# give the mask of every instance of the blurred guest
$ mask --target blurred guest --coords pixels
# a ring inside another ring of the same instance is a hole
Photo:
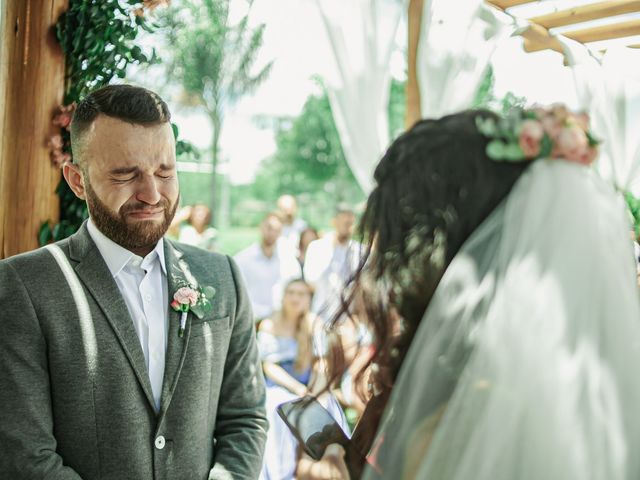
[[[317,353],[314,349],[314,326],[317,317],[310,312],[312,293],[311,286],[301,279],[294,279],[287,284],[284,290],[281,309],[260,323],[257,336],[259,349],[267,386],[267,413],[270,424],[261,476],[261,480],[285,480],[294,478],[297,464],[297,442],[275,410],[280,404],[305,395],[311,387],[312,371],[312,364]],[[320,399],[340,425],[346,429],[346,421],[339,405],[332,395],[324,394]],[[314,382],[316,389],[321,382]]]
[[[356,218],[353,209],[345,205],[339,205],[333,219],[334,231],[317,240],[311,242],[306,252],[304,268],[304,277],[314,288],[315,292],[312,307],[312,311],[327,321],[336,313],[340,304],[340,296],[346,282],[359,265],[361,245],[352,239]]]
[[[302,232],[307,226],[306,222],[297,216],[297,203],[295,198],[291,195],[281,195],[277,201],[277,208],[282,217],[283,223],[283,227],[280,239],[280,243],[296,255],[298,254],[298,248],[300,237]]]
[[[306,227],[300,234],[300,238],[298,248],[298,256],[297,254],[298,261],[301,267],[302,273],[304,279],[304,265],[306,253],[309,244],[313,241],[319,239],[319,234],[316,229],[311,227]]]
[[[173,240],[178,240],[179,238],[181,229],[185,223],[189,221],[191,215],[192,209],[192,205],[188,205],[182,207],[178,209],[167,231],[166,235]]]
[[[284,285],[288,281],[299,276],[300,269],[294,254],[283,248],[278,248],[278,239],[282,230],[282,221],[279,213],[268,213],[260,224],[260,241],[253,244],[240,252],[234,257],[244,278],[253,309],[255,319],[260,320],[271,315],[275,306],[280,304]]]
[[[210,225],[212,217],[211,209],[203,204],[197,204],[190,208],[189,213],[188,222],[181,226],[178,239],[180,242],[199,247],[211,251],[215,251],[217,233],[216,229]]]

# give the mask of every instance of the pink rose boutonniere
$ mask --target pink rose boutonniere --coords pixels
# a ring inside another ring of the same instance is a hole
[[[211,309],[210,299],[215,295],[215,289],[212,287],[197,287],[190,285],[183,285],[174,293],[172,302],[169,304],[176,312],[181,312],[179,332],[179,337],[183,337],[186,326],[186,321],[190,311],[200,319],[205,312]]]

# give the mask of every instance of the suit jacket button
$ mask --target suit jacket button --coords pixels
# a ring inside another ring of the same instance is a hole
[[[155,439],[155,446],[158,450],[162,450],[164,448],[165,444],[165,437],[161,435]]]

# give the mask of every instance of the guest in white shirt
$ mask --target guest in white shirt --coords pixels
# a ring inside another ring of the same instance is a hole
[[[260,224],[261,239],[236,255],[235,259],[244,278],[256,321],[271,315],[275,307],[280,305],[285,284],[290,280],[300,276],[300,267],[294,254],[288,249],[278,245],[278,239],[281,233],[283,225],[282,219],[278,213],[269,213]]]
[[[279,241],[282,247],[290,250],[296,257],[298,254],[298,247],[302,231],[307,227],[307,223],[297,216],[297,203],[295,198],[291,195],[281,195],[277,201],[277,207],[283,222],[283,226]]]
[[[352,239],[356,218],[353,209],[344,205],[339,205],[333,220],[334,231],[317,240],[310,243],[305,256],[304,273],[305,280],[314,286],[315,291],[312,308],[313,312],[327,322],[336,313],[340,303],[340,296],[346,282],[356,269],[360,260],[360,253],[361,245]]]

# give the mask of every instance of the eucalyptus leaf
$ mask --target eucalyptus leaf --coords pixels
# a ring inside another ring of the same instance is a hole
[[[494,139],[487,144],[486,151],[488,157],[494,160],[504,160],[505,156],[505,146],[500,140]]]
[[[205,296],[208,299],[212,299],[215,295],[216,293],[216,289],[215,288],[210,286],[207,286],[203,288],[203,292]]]
[[[525,157],[524,153],[520,147],[517,143],[508,143],[503,150],[504,158],[509,161],[520,161],[526,158]]]
[[[191,311],[199,318],[203,318],[202,317],[204,314],[205,313],[203,308],[199,305],[197,304],[191,307]]]

